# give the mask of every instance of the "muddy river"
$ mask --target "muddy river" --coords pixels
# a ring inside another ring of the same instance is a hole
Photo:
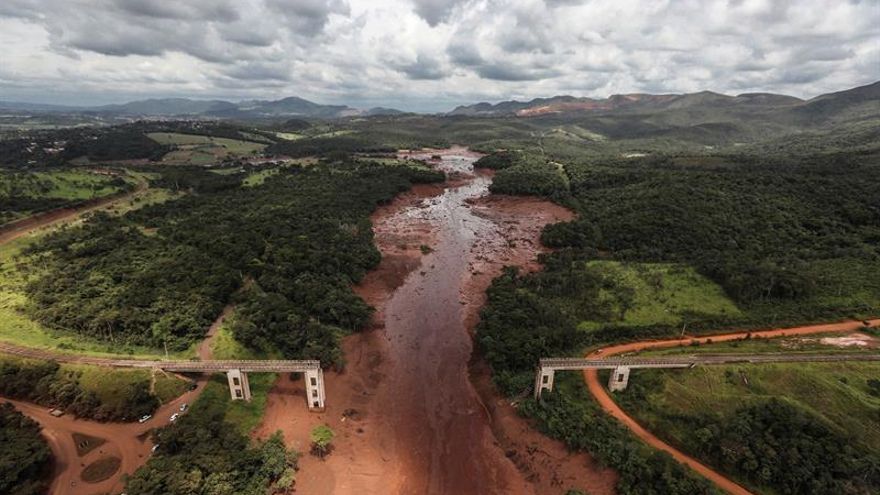
[[[297,449],[307,450],[309,427],[327,422],[339,435],[334,453],[322,462],[305,455],[297,482],[298,493],[379,494],[505,494],[560,493],[560,487],[590,487],[596,493],[610,493],[614,475],[600,469],[585,455],[570,455],[561,444],[545,438],[530,429],[507,402],[493,393],[488,375],[473,377],[471,333],[485,299],[485,288],[506,264],[535,270],[537,254],[543,250],[538,240],[544,224],[572,219],[571,211],[537,198],[489,196],[491,172],[474,172],[473,162],[480,156],[461,148],[404,155],[427,160],[438,153],[443,159],[431,161],[450,178],[442,185],[419,185],[376,211],[372,218],[377,244],[383,255],[381,264],[355,290],[377,310],[372,330],[345,338],[346,369],[341,373],[327,372],[328,410],[321,416],[304,412],[301,383],[282,378],[269,395],[265,420],[256,434],[262,438],[280,428]]]
[[[470,336],[464,324],[464,306],[467,302],[461,288],[470,274],[471,256],[478,239],[503,241],[493,220],[477,215],[469,202],[486,195],[492,179],[485,175],[477,175],[433,198],[424,199],[423,204],[403,210],[387,221],[391,224],[430,224],[435,242],[430,246],[433,251],[423,257],[421,269],[413,272],[393,294],[385,307],[385,329],[389,355],[398,369],[389,378],[389,385],[400,399],[388,404],[388,413],[394,420],[399,448],[408,453],[403,460],[407,476],[400,493],[475,494],[516,492],[518,487],[507,486],[517,480],[515,468],[493,444],[493,437],[487,423],[487,414],[468,378],[468,364],[472,349]],[[445,156],[439,167],[449,174],[471,173],[474,156],[453,154]]]

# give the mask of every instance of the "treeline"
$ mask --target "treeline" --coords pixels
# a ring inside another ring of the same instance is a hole
[[[568,196],[568,184],[560,165],[552,163],[542,156],[534,154],[507,152],[502,152],[481,158],[474,166],[497,169],[497,172],[490,187],[490,191],[495,194],[532,195],[554,198],[561,201]]]
[[[17,219],[22,217],[24,213],[28,213],[44,211],[62,207],[70,204],[70,200],[57,198],[38,198],[23,196],[11,196],[7,197],[0,197],[0,225]]]
[[[49,486],[46,480],[51,462],[51,452],[46,442],[40,434],[41,428],[39,424],[20,413],[8,402],[0,403],[0,473],[0,493],[11,495],[43,495]]]
[[[362,153],[392,153],[398,150],[379,141],[365,138],[360,136],[340,135],[341,136],[307,138],[292,141],[288,140],[279,140],[265,149],[266,154],[284,155],[296,158],[310,156],[321,156],[333,152]]]
[[[507,151],[500,151],[488,154],[475,161],[473,165],[476,168],[485,168],[495,170],[505,169],[513,166],[517,159],[517,155],[515,152]]]
[[[712,165],[712,170],[655,158],[631,161],[629,165],[566,164],[571,181],[571,191],[578,204],[579,219],[565,231],[552,229],[554,246],[609,251],[618,259],[645,261],[684,261],[722,285],[730,296],[742,303],[783,299],[808,299],[823,283],[811,264],[816,260],[849,259],[876,262],[880,257],[880,188],[880,166],[862,161],[857,157],[813,157],[798,165],[774,159],[762,164],[753,158],[704,159]]]
[[[257,348],[275,347],[290,357],[320,358],[329,364],[337,359],[336,334],[363,326],[371,311],[349,288],[380,261],[368,217],[378,203],[387,202],[415,182],[443,180],[443,173],[406,167],[388,167],[376,164],[348,161],[321,164],[304,169],[287,167],[258,187],[242,188],[220,175],[197,169],[175,169],[161,180],[197,192],[171,202],[142,208],[123,217],[95,215],[81,228],[64,229],[35,245],[27,255],[41,258],[48,269],[27,287],[33,317],[50,327],[68,329],[109,341],[183,349],[202,337],[212,321],[246,278],[257,282],[244,296],[234,329],[240,341]]]
[[[753,485],[768,487],[779,493],[808,495],[822,493],[848,495],[868,495],[880,492],[880,455],[857,447],[855,442],[799,408],[774,399],[768,402],[742,408],[726,418],[704,416],[692,418],[695,433],[686,439],[688,447],[724,470],[749,480]]]
[[[152,132],[174,132],[268,143],[275,141],[273,133],[251,127],[221,122],[186,121],[153,122],[141,121],[112,127],[75,127],[59,129],[31,131],[25,136],[13,139],[0,140],[0,165],[14,168],[57,167],[83,156],[92,161],[103,161],[145,159],[158,161],[175,147],[161,145],[145,135]]]
[[[153,438],[158,447],[147,463],[136,471],[126,482],[126,492],[141,495],[189,495],[195,493],[217,495],[264,495],[268,493],[287,493],[294,486],[298,453],[286,449],[280,432],[256,445],[234,425],[225,420],[225,403],[209,387],[189,411],[175,423],[156,432]]]
[[[649,447],[635,437],[615,419],[605,414],[598,405],[589,400],[574,400],[573,396],[587,397],[588,393],[578,377],[557,375],[557,388],[575,387],[571,393],[547,393],[543,402],[525,401],[520,405],[520,412],[538,420],[539,428],[545,433],[564,442],[571,450],[588,452],[601,462],[615,469],[619,476],[616,486],[617,493],[624,495],[721,495],[720,491],[707,481],[684,467],[667,454]]]
[[[593,273],[581,270],[566,272],[547,270],[524,276],[519,275],[515,269],[509,267],[487,288],[487,302],[482,310],[476,334],[482,355],[492,367],[494,382],[507,394],[512,396],[526,392],[532,387],[535,364],[543,357],[565,355],[586,345],[591,336],[576,329],[581,320],[601,320],[610,316],[611,309],[599,293],[604,281]]]
[[[103,402],[99,396],[93,392],[85,390],[79,382],[79,376],[76,372],[63,370],[56,362],[40,362],[0,360],[0,396],[32,402],[48,407],[56,408],[76,416],[101,421],[131,421],[140,416],[154,412],[159,406],[159,399],[150,392],[148,381],[138,382],[126,388],[123,395],[113,404]]]
[[[29,172],[0,172],[0,224],[15,220],[27,214],[32,214],[57,208],[76,205],[82,201],[88,200],[69,199],[78,190],[82,191],[90,190],[93,195],[105,188],[111,188],[119,191],[130,190],[133,186],[120,177],[113,177],[99,183],[71,180],[58,185],[46,176]]]
[[[83,157],[87,158],[91,161],[101,161],[143,159],[158,161],[173,148],[161,145],[145,135],[139,127],[121,126],[100,132],[95,135],[84,138],[69,140],[59,155],[60,159],[68,161]]]

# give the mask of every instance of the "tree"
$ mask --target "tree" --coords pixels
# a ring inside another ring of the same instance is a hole
[[[323,459],[332,451],[332,441],[335,435],[332,429],[326,425],[320,425],[312,429],[310,436],[312,441],[311,454]]]

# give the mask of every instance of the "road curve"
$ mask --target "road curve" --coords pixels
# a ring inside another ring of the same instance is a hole
[[[588,389],[595,399],[604,410],[627,426],[634,434],[650,446],[668,453],[680,463],[692,469],[714,483],[720,488],[733,495],[753,495],[748,490],[709,467],[684,453],[660,439],[644,428],[616,404],[600,381],[597,369],[588,369],[583,372]],[[843,322],[748,332],[739,332],[727,334],[664,340],[645,341],[612,346],[587,354],[588,358],[593,359],[642,350],[673,347],[690,344],[695,341],[704,344],[711,340],[712,343],[744,339],[749,335],[754,338],[764,338],[832,332],[847,332],[856,330],[865,325],[859,321]],[[868,322],[871,327],[880,325],[880,318]]]
[[[54,417],[49,412],[50,408],[18,400],[0,398],[0,403],[9,402],[19,411],[40,424],[42,428],[42,434],[52,451],[54,466],[49,495],[91,495],[97,493],[121,493],[124,487],[123,474],[132,474],[149,458],[153,444],[148,434],[153,429],[167,426],[171,413],[178,412],[182,404],[194,402],[207,383],[207,378],[200,378],[196,389],[187,392],[159,408],[150,420],[143,423],[104,423],[68,416]],[[107,455],[119,457],[122,462],[119,471],[105,481],[93,484],[82,482],[81,475],[85,466]],[[104,439],[106,443],[83,457],[78,456],[72,433],[78,433]]]

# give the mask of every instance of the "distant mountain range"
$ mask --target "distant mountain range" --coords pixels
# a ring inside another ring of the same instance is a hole
[[[880,81],[872,84],[805,100],[789,96],[766,93],[748,93],[731,96],[708,91],[686,94],[631,94],[615,95],[602,99],[568,96],[557,96],[526,101],[505,101],[493,104],[485,102],[457,107],[445,115],[491,117],[502,116],[535,117],[563,114],[601,114],[630,115],[656,113],[702,115],[766,112],[782,113],[798,120],[831,119],[842,113],[851,116],[877,113],[880,108]],[[394,115],[405,113],[395,109],[379,107],[363,110],[343,105],[327,105],[315,103],[298,97],[288,97],[278,100],[254,100],[235,102],[220,100],[200,100],[183,98],[148,99],[119,104],[88,107],[64,106],[0,101],[0,110],[19,112],[50,113],[82,113],[128,117],[177,117],[250,119],[295,117],[329,119],[359,116]]]
[[[872,84],[844,91],[822,95],[808,100],[804,100],[790,96],[765,93],[748,93],[732,96],[706,91],[688,94],[632,94],[614,95],[604,99],[597,99],[585,97],[561,96],[534,99],[529,101],[505,101],[494,104],[484,102],[455,108],[447,115],[480,116],[510,116],[529,117],[555,114],[578,113],[647,113],[661,111],[694,109],[705,110],[713,108],[730,109],[788,108],[804,114],[822,113],[826,109],[838,110],[841,105],[858,105],[865,102],[880,100],[880,81]]]
[[[256,118],[289,117],[322,118],[327,119],[357,116],[390,115],[403,114],[401,110],[379,107],[362,110],[343,105],[325,105],[316,103],[297,97],[289,97],[278,100],[252,100],[235,103],[222,100],[200,100],[184,98],[169,98],[140,100],[119,104],[96,106],[69,106],[0,101],[0,110],[21,112],[56,113],[84,113],[116,116],[147,117],[200,117],[249,119]]]

